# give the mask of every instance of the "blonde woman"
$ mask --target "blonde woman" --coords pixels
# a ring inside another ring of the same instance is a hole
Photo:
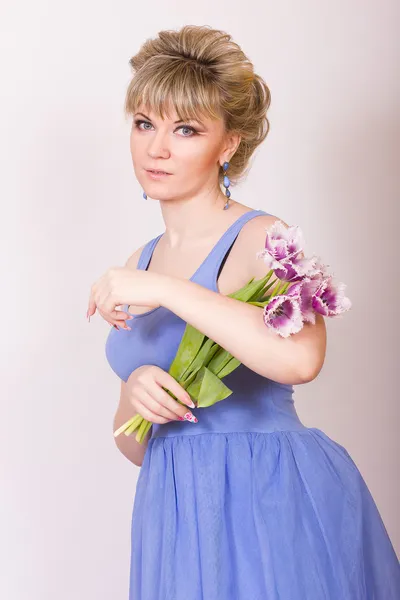
[[[142,202],[158,200],[165,223],[165,231],[136,250],[123,267],[111,269],[91,288],[94,300],[88,314],[98,311],[112,326],[106,344],[106,355],[112,368],[121,380],[121,393],[114,430],[136,413],[154,423],[142,446],[133,435],[116,437],[117,448],[135,465],[141,466],[132,515],[130,600],[398,600],[400,596],[400,565],[375,503],[357,467],[345,449],[320,430],[302,425],[293,403],[293,386],[314,380],[324,364],[327,334],[323,317],[289,338],[281,338],[264,326],[260,308],[226,297],[253,278],[265,276],[265,264],[254,256],[264,245],[266,231],[279,217],[232,200],[229,186],[244,177],[253,153],[268,133],[269,89],[248,58],[227,33],[207,27],[186,26],[178,31],[164,31],[146,42],[130,62],[135,71],[126,94],[126,113],[132,117],[131,150],[134,172],[145,193]],[[243,364],[223,380],[233,392],[228,398],[204,410],[196,409],[184,390],[167,372],[179,345],[186,323],[193,325],[233,354]],[[129,214],[131,220],[142,218],[142,210]],[[185,407],[167,394],[163,387],[172,391]],[[106,298],[121,299],[111,307]]]

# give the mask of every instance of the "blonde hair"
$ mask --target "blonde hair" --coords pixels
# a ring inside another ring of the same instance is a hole
[[[255,150],[268,134],[269,122],[266,115],[271,99],[269,88],[263,79],[254,72],[253,64],[228,33],[205,26],[186,25],[177,31],[171,30],[160,31],[156,38],[146,40],[137,54],[128,61],[135,73],[128,87],[125,100],[125,112],[127,116],[135,113],[141,104],[153,110],[160,118],[169,117],[168,106],[173,106],[179,119],[186,120],[204,115],[212,119],[223,118],[226,131],[237,132],[241,137],[240,144],[229,162],[228,176],[233,186],[246,174],[250,158]],[[222,167],[219,173],[220,184],[223,178]]]

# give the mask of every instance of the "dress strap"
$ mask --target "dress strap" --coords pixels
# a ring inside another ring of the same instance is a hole
[[[195,280],[198,282],[209,279],[211,273],[218,273],[219,268],[227,253],[236,239],[245,223],[257,216],[271,214],[259,209],[253,209],[244,213],[230,226],[220,238],[203,262],[189,280]],[[163,233],[147,242],[143,249],[138,262],[137,268],[143,270],[147,269],[155,247]]]
[[[239,218],[223,235],[212,251],[212,256],[210,255],[207,260],[212,259],[212,269],[211,283],[215,283],[216,280],[220,271],[221,266],[237,238],[245,223],[258,216],[263,215],[269,215],[271,214],[261,210],[256,209],[242,214]]]
[[[148,241],[143,248],[138,261],[137,269],[146,270],[148,266],[155,247],[158,241],[163,234],[159,234],[158,236]]]

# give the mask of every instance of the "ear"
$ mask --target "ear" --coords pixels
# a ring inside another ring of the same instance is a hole
[[[232,132],[228,132],[225,136],[225,140],[220,158],[221,162],[221,166],[225,161],[229,161],[236,151],[240,143],[241,139],[240,133]]]

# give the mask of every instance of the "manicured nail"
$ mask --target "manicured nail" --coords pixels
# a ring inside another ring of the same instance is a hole
[[[183,419],[188,421],[196,423],[198,422],[198,419],[190,412],[188,412],[184,415]]]

